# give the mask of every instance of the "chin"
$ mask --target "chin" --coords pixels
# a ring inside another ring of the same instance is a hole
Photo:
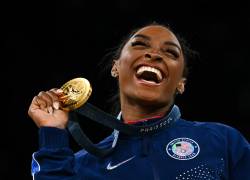
[[[141,88],[137,88],[129,86],[125,87],[123,92],[120,92],[120,95],[126,99],[131,103],[135,105],[148,106],[157,107],[161,107],[166,106],[171,102],[173,101],[173,97],[170,92],[166,92],[166,89],[165,91],[163,89],[157,88],[151,89],[153,88],[144,88],[146,87]],[[163,91],[165,92],[164,94]]]
[[[157,94],[153,93],[155,94],[141,94],[137,96],[135,96],[136,103],[137,101],[138,103],[139,104],[147,106],[151,106],[155,107],[155,106],[159,107],[157,106],[163,107],[161,106],[165,106],[171,101],[162,97]]]

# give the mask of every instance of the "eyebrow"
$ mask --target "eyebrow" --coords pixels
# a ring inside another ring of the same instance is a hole
[[[139,37],[143,38],[144,39],[148,40],[152,39],[148,36],[141,34],[136,34],[134,37],[134,38]]]
[[[175,43],[171,41],[165,41],[164,43],[165,45],[169,45],[174,46],[178,48],[180,52],[182,52],[180,47]],[[136,38],[138,37],[148,40],[152,39],[150,37],[142,34],[137,34],[133,37]]]

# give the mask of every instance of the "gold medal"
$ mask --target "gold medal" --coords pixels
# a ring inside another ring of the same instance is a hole
[[[65,83],[60,89],[63,90],[64,95],[61,97],[59,98],[63,99],[62,102],[62,109],[64,110],[71,111],[78,108],[84,104],[89,98],[92,92],[92,89],[90,84],[88,80],[84,78],[75,78]]]

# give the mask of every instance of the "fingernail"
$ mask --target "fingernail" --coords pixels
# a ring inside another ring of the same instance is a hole
[[[59,93],[63,93],[63,90],[59,89],[57,89],[56,92]]]
[[[54,109],[58,110],[59,108],[59,103],[60,102],[57,101],[53,102],[53,105]]]
[[[50,105],[48,108],[48,110],[49,114],[53,114],[53,109]]]

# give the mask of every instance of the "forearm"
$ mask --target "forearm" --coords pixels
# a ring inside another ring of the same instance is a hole
[[[74,179],[76,176],[75,169],[75,160],[73,151],[69,147],[69,138],[66,130],[61,129],[44,127],[39,130],[39,147],[40,145],[39,151],[35,152],[32,156],[32,174],[35,180],[54,180],[63,178],[70,179]]]

